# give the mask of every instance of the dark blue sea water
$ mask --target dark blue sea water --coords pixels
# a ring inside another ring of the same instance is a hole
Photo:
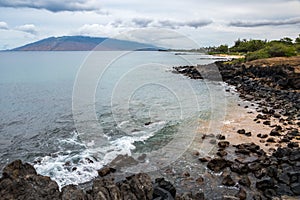
[[[172,66],[210,63],[214,61],[210,56],[199,54],[180,55],[170,52],[120,52],[111,51],[107,52],[0,52],[0,168],[15,159],[21,159],[27,162],[33,163],[39,173],[49,176],[58,182],[60,186],[72,183],[76,184],[90,180],[97,175],[97,170],[120,154],[129,155],[136,158],[142,154],[148,154],[144,163],[137,167],[147,170],[152,170],[176,159],[187,148],[197,131],[197,126],[201,126],[198,119],[207,120],[219,120],[223,115],[226,104],[224,97],[224,88],[221,83],[192,80],[180,75],[172,73]],[[166,160],[157,160],[158,157]],[[138,170],[136,167],[130,170]]]

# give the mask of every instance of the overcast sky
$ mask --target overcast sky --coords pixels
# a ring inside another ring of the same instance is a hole
[[[80,35],[110,37],[114,37],[132,30],[136,30],[140,31],[137,37],[132,37],[131,39],[155,43],[157,39],[158,30],[163,29],[164,31],[160,38],[162,42],[165,36],[167,39],[171,34],[167,34],[169,29],[172,33],[177,33],[194,41],[200,46],[209,46],[223,44],[232,45],[234,40],[241,38],[264,39],[278,39],[286,36],[294,38],[298,36],[300,32],[300,0],[254,0],[248,1],[240,0],[214,0],[210,1],[198,0],[122,0],[8,0],[0,0],[0,49],[6,49],[15,47],[44,38],[51,36],[74,35]],[[151,31],[141,34],[144,28],[149,28],[155,31],[150,35]]]

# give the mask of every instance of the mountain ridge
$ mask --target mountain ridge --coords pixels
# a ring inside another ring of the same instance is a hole
[[[10,51],[93,51],[91,50],[98,51],[114,51],[118,50],[123,51],[121,50],[140,51],[144,50],[147,51],[156,51],[162,49],[150,44],[135,42],[136,41],[122,40],[105,37],[76,36],[60,36],[58,37],[50,37],[31,43],[12,49]]]

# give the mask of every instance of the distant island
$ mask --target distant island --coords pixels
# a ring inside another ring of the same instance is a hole
[[[141,43],[132,41],[115,39],[111,38],[101,37],[77,36],[63,36],[59,37],[51,37],[34,42],[17,48],[11,49],[11,51],[90,51],[94,50],[99,51],[115,51],[120,50],[120,51],[124,50],[135,51],[153,51],[164,50],[164,48],[160,48],[156,46],[149,44]]]

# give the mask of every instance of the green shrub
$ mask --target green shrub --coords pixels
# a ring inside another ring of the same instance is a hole
[[[246,61],[248,61],[265,58],[276,57],[288,57],[297,55],[297,51],[296,47],[284,44],[281,42],[273,42],[271,43],[270,43],[264,48],[260,50],[253,52],[248,53],[246,56]]]
[[[234,59],[228,62],[231,64],[240,64],[245,62],[245,58],[238,58]]]
[[[300,42],[299,44],[295,44],[296,51],[297,51],[299,55],[300,51]]]
[[[294,56],[298,53],[296,53],[296,48],[292,46],[286,45],[282,43],[274,43],[267,47],[267,51],[271,57],[282,57],[280,56],[287,57]]]
[[[298,36],[295,40],[295,44],[300,44],[300,35],[299,33],[299,38]]]
[[[251,40],[244,39],[242,40],[238,39],[232,47],[228,47],[228,45],[221,45],[217,47],[209,47],[208,50],[209,54],[225,53],[232,55],[245,55],[245,61],[248,61],[273,57],[286,57],[295,56],[300,53],[300,33],[299,37],[295,38],[294,43],[292,38],[286,37],[282,38],[279,40],[274,40],[270,41],[264,40],[257,40],[249,39]],[[243,60],[235,60],[235,62],[239,62]]]
[[[270,56],[267,50],[266,49],[266,48],[253,52],[247,53],[245,59],[247,61],[257,60],[258,59],[269,58]]]

